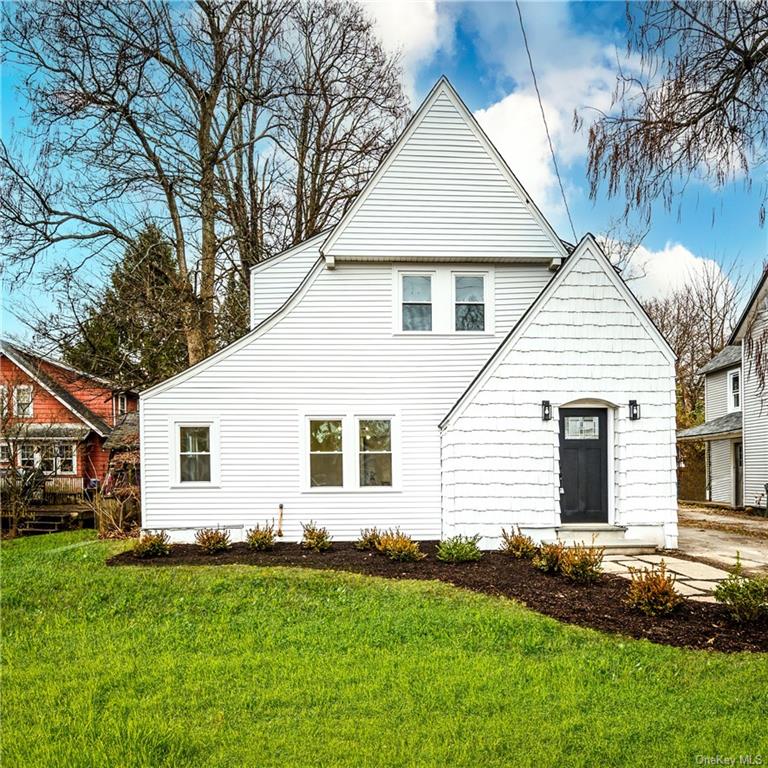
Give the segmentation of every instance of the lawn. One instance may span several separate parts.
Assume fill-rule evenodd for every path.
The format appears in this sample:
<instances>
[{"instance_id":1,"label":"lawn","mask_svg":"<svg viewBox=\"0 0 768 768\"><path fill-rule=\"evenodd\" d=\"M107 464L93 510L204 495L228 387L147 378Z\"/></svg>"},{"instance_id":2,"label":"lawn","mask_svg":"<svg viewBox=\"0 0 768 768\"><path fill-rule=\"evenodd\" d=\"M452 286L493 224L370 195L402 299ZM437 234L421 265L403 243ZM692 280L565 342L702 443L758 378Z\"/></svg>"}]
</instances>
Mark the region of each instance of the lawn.
<instances>
[{"instance_id":1,"label":"lawn","mask_svg":"<svg viewBox=\"0 0 768 768\"><path fill-rule=\"evenodd\" d=\"M768 657L685 651L562 625L508 601L464 592L440 583L390 581L329 572L247 567L109 568L104 559L126 545L94 541L86 531L2 543L2 765L7 766L232 766L492 766L697 765L696 756L760 755L768 762Z\"/></svg>"}]
</instances>

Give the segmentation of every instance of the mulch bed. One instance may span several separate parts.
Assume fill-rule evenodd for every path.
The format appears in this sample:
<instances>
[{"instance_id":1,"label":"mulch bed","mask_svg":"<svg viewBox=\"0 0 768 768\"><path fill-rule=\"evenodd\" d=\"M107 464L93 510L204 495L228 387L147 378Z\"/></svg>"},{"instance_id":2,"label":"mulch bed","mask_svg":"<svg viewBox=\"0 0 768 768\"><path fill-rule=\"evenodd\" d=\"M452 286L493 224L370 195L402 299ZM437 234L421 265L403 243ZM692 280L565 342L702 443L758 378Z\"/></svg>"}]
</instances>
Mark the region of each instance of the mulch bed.
<instances>
[{"instance_id":1,"label":"mulch bed","mask_svg":"<svg viewBox=\"0 0 768 768\"><path fill-rule=\"evenodd\" d=\"M195 545L173 545L170 557L154 559L136 559L129 550L111 558L107 564L146 567L186 565L221 565L242 564L262 566L296 566L315 569L345 571L394 579L440 580L462 588L513 599L531 609L564 622L672 646L728 652L768 652L768 622L765 618L749 625L740 625L732 621L721 605L686 601L669 617L649 617L628 608L623 601L628 588L628 581L614 575L603 575L595 584L584 586L575 584L561 576L551 576L534 569L529 561L515 559L496 552L487 552L480 561L458 564L442 563L435 558L436 542L421 542L421 548L429 557L413 564L393 561L382 555L355 549L351 542L333 543L332 549L323 553L304 551L296 544L278 543L271 552L255 552L245 544L234 544L228 552L208 556Z\"/></svg>"}]
</instances>

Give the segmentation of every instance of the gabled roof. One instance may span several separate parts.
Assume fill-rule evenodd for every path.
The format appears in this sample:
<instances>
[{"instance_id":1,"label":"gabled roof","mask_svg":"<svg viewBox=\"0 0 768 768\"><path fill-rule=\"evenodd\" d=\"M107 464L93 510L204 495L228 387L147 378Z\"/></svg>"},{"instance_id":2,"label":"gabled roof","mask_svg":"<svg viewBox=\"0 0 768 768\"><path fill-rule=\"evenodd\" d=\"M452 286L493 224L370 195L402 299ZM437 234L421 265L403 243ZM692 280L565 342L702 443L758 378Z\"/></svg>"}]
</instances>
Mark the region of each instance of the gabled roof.
<instances>
[{"instance_id":1,"label":"gabled roof","mask_svg":"<svg viewBox=\"0 0 768 768\"><path fill-rule=\"evenodd\" d=\"M729 344L733 344L742 338L747 327L749 318L756 312L760 299L765 298L768 302L768 263L764 268L763 273L756 286L748 302L729 339Z\"/></svg>"},{"instance_id":2,"label":"gabled roof","mask_svg":"<svg viewBox=\"0 0 768 768\"><path fill-rule=\"evenodd\" d=\"M694 440L711 439L739 433L742 429L742 411L735 411L720 417L709 421L697 426L681 430L677 432L677 438L684 440Z\"/></svg>"},{"instance_id":3,"label":"gabled roof","mask_svg":"<svg viewBox=\"0 0 768 768\"><path fill-rule=\"evenodd\" d=\"M139 426L138 411L133 411L125 414L119 418L103 446L104 450L114 450L124 448L136 448L139 444Z\"/></svg>"},{"instance_id":4,"label":"gabled roof","mask_svg":"<svg viewBox=\"0 0 768 768\"><path fill-rule=\"evenodd\" d=\"M103 437L109 434L110 428L108 424L46 372L42 369L41 362L51 362L44 358L37 356L2 339L0 343L0 354L5 354L10 360L47 391L56 399L98 434Z\"/></svg>"},{"instance_id":5,"label":"gabled roof","mask_svg":"<svg viewBox=\"0 0 768 768\"><path fill-rule=\"evenodd\" d=\"M715 372L723 369L738 366L741 362L741 355L742 349L741 345L729 345L724 348L698 371L699 374L706 374Z\"/></svg>"},{"instance_id":6,"label":"gabled roof","mask_svg":"<svg viewBox=\"0 0 768 768\"><path fill-rule=\"evenodd\" d=\"M565 258L568 251L447 79L443 76L433 88L353 203L322 245L321 254L330 262L336 259L401 261L414 260L540 261Z\"/></svg>"},{"instance_id":7,"label":"gabled roof","mask_svg":"<svg viewBox=\"0 0 768 768\"><path fill-rule=\"evenodd\" d=\"M463 408L477 389L486 381L500 363L504 352L518 340L525 332L532 320L564 281L584 254L591 253L603 264L605 274L623 296L641 323L670 362L674 362L675 355L669 344L625 282L615 269L591 233L587 233L574 250L572 254L545 287L504 339L440 423L439 427L443 429Z\"/></svg>"}]
</instances>

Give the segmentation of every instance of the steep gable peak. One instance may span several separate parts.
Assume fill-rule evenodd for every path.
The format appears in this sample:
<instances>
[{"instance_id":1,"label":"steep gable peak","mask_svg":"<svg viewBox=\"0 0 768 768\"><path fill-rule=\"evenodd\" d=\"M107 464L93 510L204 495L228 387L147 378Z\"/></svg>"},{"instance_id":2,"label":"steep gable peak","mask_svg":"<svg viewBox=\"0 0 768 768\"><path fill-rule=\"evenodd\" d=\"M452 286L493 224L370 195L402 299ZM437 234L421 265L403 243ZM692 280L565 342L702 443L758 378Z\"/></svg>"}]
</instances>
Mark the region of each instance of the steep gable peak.
<instances>
[{"instance_id":1,"label":"steep gable peak","mask_svg":"<svg viewBox=\"0 0 768 768\"><path fill-rule=\"evenodd\" d=\"M357 198L323 244L321 252L331 267L336 260L373 261L556 261L567 256L567 250L447 79L441 76Z\"/></svg>"}]
</instances>

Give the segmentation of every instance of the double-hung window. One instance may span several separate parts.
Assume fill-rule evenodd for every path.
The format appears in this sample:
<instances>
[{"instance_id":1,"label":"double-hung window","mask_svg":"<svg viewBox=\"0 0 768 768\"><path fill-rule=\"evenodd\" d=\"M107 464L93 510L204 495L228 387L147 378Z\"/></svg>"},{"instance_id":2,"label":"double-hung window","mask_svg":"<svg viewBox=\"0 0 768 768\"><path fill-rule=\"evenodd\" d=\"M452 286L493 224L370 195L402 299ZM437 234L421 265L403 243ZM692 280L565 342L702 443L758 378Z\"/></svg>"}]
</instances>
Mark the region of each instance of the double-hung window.
<instances>
[{"instance_id":1,"label":"double-hung window","mask_svg":"<svg viewBox=\"0 0 768 768\"><path fill-rule=\"evenodd\" d=\"M309 423L310 473L310 487L343 487L343 428L341 419L310 419Z\"/></svg>"},{"instance_id":2,"label":"double-hung window","mask_svg":"<svg viewBox=\"0 0 768 768\"><path fill-rule=\"evenodd\" d=\"M485 331L485 288L483 275L454 274L454 297L455 301L454 314L456 331Z\"/></svg>"},{"instance_id":3,"label":"double-hung window","mask_svg":"<svg viewBox=\"0 0 768 768\"><path fill-rule=\"evenodd\" d=\"M39 466L41 470L47 474L54 474L56 471L56 457L55 446L49 443L41 446L40 451L40 462Z\"/></svg>"},{"instance_id":4,"label":"double-hung window","mask_svg":"<svg viewBox=\"0 0 768 768\"><path fill-rule=\"evenodd\" d=\"M360 418L358 423L359 427L359 481L361 487L386 486L392 487L392 438L391 419L364 419Z\"/></svg>"},{"instance_id":5,"label":"double-hung window","mask_svg":"<svg viewBox=\"0 0 768 768\"><path fill-rule=\"evenodd\" d=\"M22 444L19 448L19 467L26 470L34 470L36 465L35 446L31 444Z\"/></svg>"},{"instance_id":6,"label":"double-hung window","mask_svg":"<svg viewBox=\"0 0 768 768\"><path fill-rule=\"evenodd\" d=\"M74 474L76 465L75 459L76 455L76 445L72 443L65 443L56 445L56 465L58 474Z\"/></svg>"},{"instance_id":7,"label":"double-hung window","mask_svg":"<svg viewBox=\"0 0 768 768\"><path fill-rule=\"evenodd\" d=\"M14 416L17 418L31 418L33 415L33 408L32 385L19 385L14 388Z\"/></svg>"},{"instance_id":8,"label":"double-hung window","mask_svg":"<svg viewBox=\"0 0 768 768\"><path fill-rule=\"evenodd\" d=\"M5 419L8 414L8 389L6 385L0 385L0 419Z\"/></svg>"},{"instance_id":9,"label":"double-hung window","mask_svg":"<svg viewBox=\"0 0 768 768\"><path fill-rule=\"evenodd\" d=\"M207 424L192 424L186 425L182 424L178 426L179 432L179 479L180 483L197 482L210 482L212 477L211 454L211 427Z\"/></svg>"},{"instance_id":10,"label":"double-hung window","mask_svg":"<svg viewBox=\"0 0 768 768\"><path fill-rule=\"evenodd\" d=\"M117 396L116 401L117 409L117 416L124 416L127 412L127 397L125 393L122 393Z\"/></svg>"},{"instance_id":11,"label":"double-hung window","mask_svg":"<svg viewBox=\"0 0 768 768\"><path fill-rule=\"evenodd\" d=\"M407 332L424 332L432 330L432 277L428 274L402 274L402 331Z\"/></svg>"},{"instance_id":12,"label":"double-hung window","mask_svg":"<svg viewBox=\"0 0 768 768\"><path fill-rule=\"evenodd\" d=\"M730 372L729 372L727 381L728 395L728 412L741 410L741 403L740 370L735 370Z\"/></svg>"}]
</instances>

